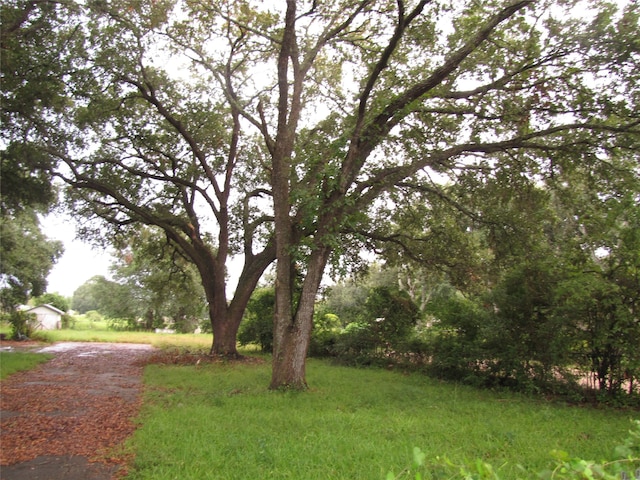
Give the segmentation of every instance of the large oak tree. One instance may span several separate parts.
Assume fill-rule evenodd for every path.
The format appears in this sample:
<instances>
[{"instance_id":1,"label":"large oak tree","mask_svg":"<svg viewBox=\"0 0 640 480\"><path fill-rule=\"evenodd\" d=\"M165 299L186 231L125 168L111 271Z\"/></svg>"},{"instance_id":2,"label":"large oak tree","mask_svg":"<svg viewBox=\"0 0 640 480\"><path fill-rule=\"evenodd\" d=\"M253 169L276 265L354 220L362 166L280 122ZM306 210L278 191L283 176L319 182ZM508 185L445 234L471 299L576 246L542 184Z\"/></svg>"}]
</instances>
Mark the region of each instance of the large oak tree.
<instances>
[{"instance_id":1,"label":"large oak tree","mask_svg":"<svg viewBox=\"0 0 640 480\"><path fill-rule=\"evenodd\" d=\"M344 9L310 41L308 29L322 13L316 8L298 11L296 1L288 2L278 66L279 107L277 147L273 153L274 201L278 256L273 386L305 387L304 361L312 323L312 307L326 262L338 246L339 233L372 231L373 216L361 216L379 202L393 202L403 189L427 191L436 196L447 196L440 186L444 178L455 183L468 176L491 177L491 172L506 164L522 177L553 176L554 172L587 162L606 163L620 156L638 159L638 12L632 6L614 22L614 8L594 5L588 20L577 19L555 2L482 2L448 9L439 2L388 3L383 11L371 2L361 2ZM358 88L345 98L333 95L336 114L304 135L295 135L308 87L317 76L309 74L310 64L318 61L320 48L326 48L357 81ZM291 277L296 245L305 255L306 274L301 294L294 300ZM295 236L299 224L302 232L303 243Z\"/></svg>"},{"instance_id":2,"label":"large oak tree","mask_svg":"<svg viewBox=\"0 0 640 480\"><path fill-rule=\"evenodd\" d=\"M305 388L305 359L310 337L315 297L327 264L360 243L378 220L373 213L378 206L397 203L404 190L417 189L443 196L442 179L455 183L466 175L485 174L506 163L525 176L548 175L589 159L603 163L619 155L638 155L638 11L633 5L621 11L601 2L522 0L450 2L439 0L358 0L263 2L134 2L118 0L87 2L82 14L68 20L76 26L69 38L83 37L84 47L69 55L71 68L63 76L70 100L63 113L43 119L33 127L43 149L61 161L57 174L73 187L74 208L106 221L117 233L141 223L161 227L169 240L197 265L209 301L216 353L235 353L235 333L248 298L265 268L277 258L272 387ZM233 254L244 255L244 268L232 300L226 300L225 265Z\"/></svg>"}]
</instances>

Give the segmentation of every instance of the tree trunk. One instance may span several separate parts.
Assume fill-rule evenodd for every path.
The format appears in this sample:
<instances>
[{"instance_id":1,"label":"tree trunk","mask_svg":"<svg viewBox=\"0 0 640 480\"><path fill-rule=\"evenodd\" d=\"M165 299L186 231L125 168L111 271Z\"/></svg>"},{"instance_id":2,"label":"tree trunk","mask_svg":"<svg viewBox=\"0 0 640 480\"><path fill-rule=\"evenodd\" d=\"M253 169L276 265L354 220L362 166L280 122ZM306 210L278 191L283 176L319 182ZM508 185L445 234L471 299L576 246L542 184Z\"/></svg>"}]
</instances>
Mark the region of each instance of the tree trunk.
<instances>
[{"instance_id":1,"label":"tree trunk","mask_svg":"<svg viewBox=\"0 0 640 480\"><path fill-rule=\"evenodd\" d=\"M241 318L234 318L226 311L222 312L222 315L216 313L210 304L209 310L213 333L213 340L210 352L211 355L221 356L234 358L235 357L241 357L237 350L237 334L239 327Z\"/></svg>"},{"instance_id":2,"label":"tree trunk","mask_svg":"<svg viewBox=\"0 0 640 480\"><path fill-rule=\"evenodd\" d=\"M306 359L312 333L314 308L317 294L327 261L331 251L330 247L322 246L313 251L310 258L307 274L304 280L298 305L294 318L281 316L277 310L274 321L274 348L272 364L272 377L270 389L294 389L303 390L307 388L306 373ZM288 296L293 296L293 285L290 283L290 291Z\"/></svg>"},{"instance_id":3,"label":"tree trunk","mask_svg":"<svg viewBox=\"0 0 640 480\"><path fill-rule=\"evenodd\" d=\"M307 388L306 375L306 357L309 345L312 321L310 322L300 319L288 327L283 337L279 338L278 344L279 348L276 353L274 344L274 352L272 364L272 376L270 389L290 389L303 390Z\"/></svg>"},{"instance_id":4,"label":"tree trunk","mask_svg":"<svg viewBox=\"0 0 640 480\"><path fill-rule=\"evenodd\" d=\"M264 271L275 260L275 247L270 243L259 255L245 255L245 264L237 285L233 299L228 303L226 296L225 263L219 259L211 257L197 264L205 291L213 334L213 339L210 354L231 357L240 357L237 348L237 333L250 297Z\"/></svg>"}]
</instances>

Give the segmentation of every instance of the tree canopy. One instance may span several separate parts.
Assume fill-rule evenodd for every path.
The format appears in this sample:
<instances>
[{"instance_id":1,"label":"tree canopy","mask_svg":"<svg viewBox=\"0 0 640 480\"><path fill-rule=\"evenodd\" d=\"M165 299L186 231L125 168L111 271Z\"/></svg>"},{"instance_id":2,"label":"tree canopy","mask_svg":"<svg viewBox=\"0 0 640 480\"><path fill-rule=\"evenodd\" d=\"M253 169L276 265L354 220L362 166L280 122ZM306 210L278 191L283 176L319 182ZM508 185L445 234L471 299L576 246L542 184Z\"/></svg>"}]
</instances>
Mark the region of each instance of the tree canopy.
<instances>
[{"instance_id":1,"label":"tree canopy","mask_svg":"<svg viewBox=\"0 0 640 480\"><path fill-rule=\"evenodd\" d=\"M36 214L32 210L9 216L3 216L0 220L0 242L1 246L0 263L0 299L3 309L12 310L21 304L25 304L30 297L41 295L46 291L47 277L54 263L62 253L62 244L58 241L51 241L41 232Z\"/></svg>"},{"instance_id":2,"label":"tree canopy","mask_svg":"<svg viewBox=\"0 0 640 480\"><path fill-rule=\"evenodd\" d=\"M603 185L596 195L608 195L617 178L638 178L640 71L638 7L633 1L619 8L606 2L522 0L476 2L360 0L261 2L129 2L125 0L49 5L64 22L51 32L65 46L59 50L64 99L44 114L22 116L10 140L18 145L25 138L59 163L54 174L72 188L68 198L75 211L97 221L96 229L109 225L113 234L126 234L141 224L156 226L198 269L207 297L214 334L213 352L235 354L235 337L243 311L264 269L277 259L272 387L305 387L305 358L309 346L316 295L328 262L339 268L339 258L391 237L383 228L390 210L401 210L407 198L422 194L428 202L457 203L470 219L480 218L472 194L474 189L490 183L508 199L509 188L524 192L540 182L570 191L571 171ZM225 264L235 253L244 256L244 265L233 297L227 300ZM20 43L19 63L29 64L34 44ZM495 234L508 233L508 220L494 211ZM34 19L37 5L16 3L11 7ZM470 193L463 203L449 194L447 183ZM628 200L637 206L637 194Z\"/></svg>"}]
</instances>

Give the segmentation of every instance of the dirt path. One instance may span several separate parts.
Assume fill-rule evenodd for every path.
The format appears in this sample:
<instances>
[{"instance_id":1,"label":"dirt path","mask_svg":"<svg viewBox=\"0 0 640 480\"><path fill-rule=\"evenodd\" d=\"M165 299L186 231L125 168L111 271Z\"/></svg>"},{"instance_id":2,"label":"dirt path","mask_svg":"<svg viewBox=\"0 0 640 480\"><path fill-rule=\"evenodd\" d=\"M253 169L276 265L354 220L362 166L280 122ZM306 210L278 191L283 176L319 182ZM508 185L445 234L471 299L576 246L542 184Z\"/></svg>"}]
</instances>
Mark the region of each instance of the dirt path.
<instances>
[{"instance_id":1,"label":"dirt path","mask_svg":"<svg viewBox=\"0 0 640 480\"><path fill-rule=\"evenodd\" d=\"M148 345L92 343L60 343L34 351L54 353L55 358L31 371L18 373L2 381L0 400L0 479L5 480L40 479L57 480L108 480L115 477L126 460L126 454L116 448L136 429L133 420L140 405L142 365L154 350Z\"/></svg>"}]
</instances>

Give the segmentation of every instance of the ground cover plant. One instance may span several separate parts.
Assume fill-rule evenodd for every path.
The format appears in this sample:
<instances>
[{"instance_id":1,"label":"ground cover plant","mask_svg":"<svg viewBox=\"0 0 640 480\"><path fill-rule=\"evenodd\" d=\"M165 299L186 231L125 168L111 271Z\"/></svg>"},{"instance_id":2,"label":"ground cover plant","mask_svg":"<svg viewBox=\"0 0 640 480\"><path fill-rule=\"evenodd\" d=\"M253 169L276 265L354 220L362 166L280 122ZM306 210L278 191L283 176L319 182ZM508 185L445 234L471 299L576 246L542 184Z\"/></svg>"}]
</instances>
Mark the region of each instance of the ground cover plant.
<instances>
[{"instance_id":1,"label":"ground cover plant","mask_svg":"<svg viewBox=\"0 0 640 480\"><path fill-rule=\"evenodd\" d=\"M0 379L3 379L12 374L19 371L35 368L39 364L45 362L52 358L52 355L39 353L27 352L0 352Z\"/></svg>"},{"instance_id":2,"label":"ground cover plant","mask_svg":"<svg viewBox=\"0 0 640 480\"><path fill-rule=\"evenodd\" d=\"M201 479L294 478L317 479L383 479L390 472L404 472L417 446L427 460L445 456L455 464L478 460L491 464L501 478L537 478L534 473L553 467L552 450L565 451L572 457L595 459L609 458L616 446L624 441L635 412L618 410L585 408L531 399L517 394L474 389L470 387L437 381L418 374L406 374L378 369L359 369L336 366L322 360L311 360L308 366L309 390L303 393L292 391L269 391L265 386L271 372L267 362L231 363L200 363L196 365L149 365L145 371L146 395L139 428L128 445L136 455L128 479L196 478Z\"/></svg>"}]
</instances>

